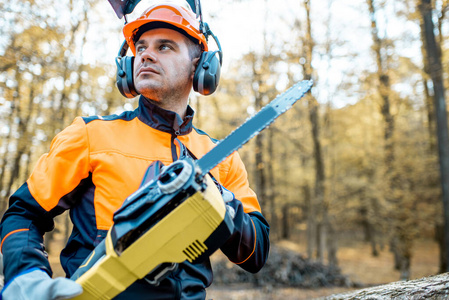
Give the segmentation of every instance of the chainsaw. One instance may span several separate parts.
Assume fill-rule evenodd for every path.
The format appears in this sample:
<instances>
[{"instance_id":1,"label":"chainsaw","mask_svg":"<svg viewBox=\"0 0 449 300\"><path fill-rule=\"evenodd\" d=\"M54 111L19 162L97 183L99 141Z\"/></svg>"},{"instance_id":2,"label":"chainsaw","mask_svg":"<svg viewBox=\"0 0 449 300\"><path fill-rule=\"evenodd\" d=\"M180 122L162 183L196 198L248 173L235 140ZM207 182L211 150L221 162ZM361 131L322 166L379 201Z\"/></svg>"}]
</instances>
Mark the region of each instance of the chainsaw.
<instances>
[{"instance_id":1,"label":"chainsaw","mask_svg":"<svg viewBox=\"0 0 449 300\"><path fill-rule=\"evenodd\" d=\"M186 156L165 167L160 161L155 161L148 167L139 189L128 197L113 216L113 224L106 237L91 253L73 275L71 278L83 286L83 293L74 299L111 299L120 293L137 280L144 278L150 283L156 285L181 263L187 261L194 263L200 262L207 258L222 246L233 232L233 219L227 209L217 185L208 172L274 121L279 116L285 112L311 88L312 81L305 80L296 84L268 104L234 131L198 160Z\"/></svg>"}]
</instances>

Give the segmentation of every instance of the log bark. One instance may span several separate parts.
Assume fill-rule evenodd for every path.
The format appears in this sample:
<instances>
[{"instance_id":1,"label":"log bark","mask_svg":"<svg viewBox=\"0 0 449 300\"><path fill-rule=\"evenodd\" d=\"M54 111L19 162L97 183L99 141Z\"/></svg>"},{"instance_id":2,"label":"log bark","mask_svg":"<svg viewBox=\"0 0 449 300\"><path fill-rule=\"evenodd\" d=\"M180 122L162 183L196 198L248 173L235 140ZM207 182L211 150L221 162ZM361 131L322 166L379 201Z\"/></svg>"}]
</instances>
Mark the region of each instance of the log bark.
<instances>
[{"instance_id":1,"label":"log bark","mask_svg":"<svg viewBox=\"0 0 449 300\"><path fill-rule=\"evenodd\" d=\"M414 280L404 281L400 281L388 284L364 289L346 293L332 295L321 299L335 300L340 299L348 300L353 299L361 300L368 299L381 299L385 300L392 299L398 300L439 299L449 299L449 272L437 275Z\"/></svg>"}]
</instances>

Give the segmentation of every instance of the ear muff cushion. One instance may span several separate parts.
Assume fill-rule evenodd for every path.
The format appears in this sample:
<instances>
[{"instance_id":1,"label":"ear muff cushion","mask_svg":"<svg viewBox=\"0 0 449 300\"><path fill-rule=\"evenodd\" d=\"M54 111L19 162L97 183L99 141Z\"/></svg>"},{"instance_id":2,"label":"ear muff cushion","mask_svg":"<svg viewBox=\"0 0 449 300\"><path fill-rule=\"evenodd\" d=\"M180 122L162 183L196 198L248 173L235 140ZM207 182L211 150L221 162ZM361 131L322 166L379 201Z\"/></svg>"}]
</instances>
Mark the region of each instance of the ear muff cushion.
<instances>
[{"instance_id":1,"label":"ear muff cushion","mask_svg":"<svg viewBox=\"0 0 449 300\"><path fill-rule=\"evenodd\" d=\"M203 52L201 56L193 78L193 87L195 91L203 95L209 95L216 91L220 78L221 66L218 56L218 52Z\"/></svg>"},{"instance_id":2,"label":"ear muff cushion","mask_svg":"<svg viewBox=\"0 0 449 300\"><path fill-rule=\"evenodd\" d=\"M116 79L116 83L119 90L122 95L128 98L133 98L140 94L135 89L133 78L133 70L134 56L123 56L119 62L120 66L117 71Z\"/></svg>"}]
</instances>

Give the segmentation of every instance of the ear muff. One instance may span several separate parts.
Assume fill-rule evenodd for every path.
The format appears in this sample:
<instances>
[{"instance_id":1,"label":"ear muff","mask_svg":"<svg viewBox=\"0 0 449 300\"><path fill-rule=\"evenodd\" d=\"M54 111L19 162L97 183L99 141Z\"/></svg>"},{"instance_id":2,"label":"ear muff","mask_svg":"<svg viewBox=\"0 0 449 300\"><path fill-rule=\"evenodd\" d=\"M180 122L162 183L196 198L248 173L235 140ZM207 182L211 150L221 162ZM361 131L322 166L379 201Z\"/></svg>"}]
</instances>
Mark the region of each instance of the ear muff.
<instances>
[{"instance_id":1,"label":"ear muff","mask_svg":"<svg viewBox=\"0 0 449 300\"><path fill-rule=\"evenodd\" d=\"M221 53L218 51L208 51L202 53L195 72L193 80L193 87L195 91L203 95L209 95L215 92L219 82L221 69L221 62L219 56Z\"/></svg>"},{"instance_id":2,"label":"ear muff","mask_svg":"<svg viewBox=\"0 0 449 300\"><path fill-rule=\"evenodd\" d=\"M212 36L216 43L218 47L218 51L204 51L201 56L196 69L193 80L193 85L194 91L198 92L203 95L209 95L215 92L219 83L220 78L221 68L223 57L222 49L220 43L218 39L213 33L207 23L200 23L204 26L204 30L206 37Z\"/></svg>"},{"instance_id":3,"label":"ear muff","mask_svg":"<svg viewBox=\"0 0 449 300\"><path fill-rule=\"evenodd\" d=\"M134 56L125 56L128 49L128 44L124 41L118 54L116 58L117 71L116 78L116 84L121 94L127 98L133 98L139 95L135 88L133 78L133 70Z\"/></svg>"}]
</instances>

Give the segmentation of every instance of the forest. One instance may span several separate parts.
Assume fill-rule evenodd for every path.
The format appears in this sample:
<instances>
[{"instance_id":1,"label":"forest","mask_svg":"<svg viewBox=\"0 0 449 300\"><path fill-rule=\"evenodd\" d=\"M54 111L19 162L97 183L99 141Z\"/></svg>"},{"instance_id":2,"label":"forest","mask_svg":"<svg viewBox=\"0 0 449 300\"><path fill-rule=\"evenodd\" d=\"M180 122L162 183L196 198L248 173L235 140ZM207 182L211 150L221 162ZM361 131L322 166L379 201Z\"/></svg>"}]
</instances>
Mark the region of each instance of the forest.
<instances>
[{"instance_id":1,"label":"forest","mask_svg":"<svg viewBox=\"0 0 449 300\"><path fill-rule=\"evenodd\" d=\"M239 150L247 168L251 185L256 192L264 214L271 225L270 240L276 246L286 241L301 247L301 255L311 261L343 269L340 248L349 243L361 243L373 258L387 251L393 258L387 268L398 271L396 280L415 279L412 263L418 244L436 244L438 256L435 274L449 271L449 146L446 98L449 81L449 43L448 0L203 0L204 17L223 44L224 63L218 92L206 97L192 92L190 104L195 111L195 125L220 140L279 94L300 80L313 79L313 89L290 110ZM39 157L47 151L54 136L73 121L76 116L117 114L136 107L138 98L124 99L115 87L115 58L123 39L121 32L124 20L118 20L107 0L22 0L12 1L0 0L0 216L7 209L9 196L26 181ZM67 213L57 218L56 233L66 240L70 232L70 221ZM46 233L45 242L50 252L53 233ZM136 9L140 12L146 7L143 0Z\"/></svg>"}]
</instances>

